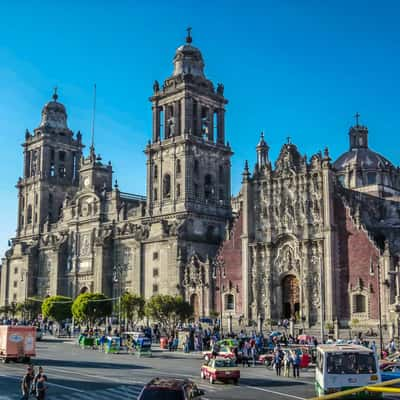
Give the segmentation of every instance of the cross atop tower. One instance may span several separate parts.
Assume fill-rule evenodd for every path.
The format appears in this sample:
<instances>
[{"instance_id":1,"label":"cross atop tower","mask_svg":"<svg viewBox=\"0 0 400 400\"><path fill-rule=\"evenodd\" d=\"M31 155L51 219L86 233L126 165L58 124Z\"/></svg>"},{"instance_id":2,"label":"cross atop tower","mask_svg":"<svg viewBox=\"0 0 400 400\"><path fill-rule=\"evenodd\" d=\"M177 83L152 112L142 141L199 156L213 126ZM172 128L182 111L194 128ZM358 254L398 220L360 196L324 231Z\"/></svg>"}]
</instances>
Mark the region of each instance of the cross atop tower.
<instances>
[{"instance_id":1,"label":"cross atop tower","mask_svg":"<svg viewBox=\"0 0 400 400\"><path fill-rule=\"evenodd\" d=\"M56 85L54 88L54 92L52 97L55 102L56 102L58 98L58 94L57 93L58 88Z\"/></svg>"},{"instance_id":2,"label":"cross atop tower","mask_svg":"<svg viewBox=\"0 0 400 400\"><path fill-rule=\"evenodd\" d=\"M287 138L287 144L291 144L291 138L289 135Z\"/></svg>"},{"instance_id":3,"label":"cross atop tower","mask_svg":"<svg viewBox=\"0 0 400 400\"><path fill-rule=\"evenodd\" d=\"M360 115L357 111L355 115L354 116L354 117L356 121L356 126L359 126L359 119Z\"/></svg>"},{"instance_id":4,"label":"cross atop tower","mask_svg":"<svg viewBox=\"0 0 400 400\"><path fill-rule=\"evenodd\" d=\"M189 27L185 30L187 31L186 43L190 43L189 44L192 42L192 38L191 33L192 29L193 28Z\"/></svg>"}]
</instances>

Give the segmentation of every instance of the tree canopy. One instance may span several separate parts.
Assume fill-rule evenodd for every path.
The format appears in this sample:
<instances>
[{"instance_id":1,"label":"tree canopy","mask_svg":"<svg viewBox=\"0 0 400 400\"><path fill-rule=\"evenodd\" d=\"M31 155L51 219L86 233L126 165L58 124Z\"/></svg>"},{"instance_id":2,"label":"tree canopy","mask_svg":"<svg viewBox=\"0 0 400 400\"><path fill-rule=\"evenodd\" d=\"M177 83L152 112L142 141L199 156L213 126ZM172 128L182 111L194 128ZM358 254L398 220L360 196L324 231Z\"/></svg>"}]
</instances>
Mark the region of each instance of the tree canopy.
<instances>
[{"instance_id":1,"label":"tree canopy","mask_svg":"<svg viewBox=\"0 0 400 400\"><path fill-rule=\"evenodd\" d=\"M73 316L76 321L83 322L88 321L92 325L97 318L103 318L112 314L112 300L103 294L101 293L83 293L76 298L72 305L72 312Z\"/></svg>"},{"instance_id":2,"label":"tree canopy","mask_svg":"<svg viewBox=\"0 0 400 400\"><path fill-rule=\"evenodd\" d=\"M57 295L46 298L42 304L42 313L44 318L51 318L60 323L66 319L71 318L72 314L71 312L72 298L68 297Z\"/></svg>"},{"instance_id":3,"label":"tree canopy","mask_svg":"<svg viewBox=\"0 0 400 400\"><path fill-rule=\"evenodd\" d=\"M179 321L185 321L193 315L193 307L180 296L162 295L155 295L148 300L145 307L145 312L147 316L153 320L158 322L169 330L173 329Z\"/></svg>"},{"instance_id":4,"label":"tree canopy","mask_svg":"<svg viewBox=\"0 0 400 400\"><path fill-rule=\"evenodd\" d=\"M144 298L139 295L129 293L125 293L121 298L121 309L122 313L126 316L126 318L131 324L136 325L144 316L145 302Z\"/></svg>"}]
</instances>

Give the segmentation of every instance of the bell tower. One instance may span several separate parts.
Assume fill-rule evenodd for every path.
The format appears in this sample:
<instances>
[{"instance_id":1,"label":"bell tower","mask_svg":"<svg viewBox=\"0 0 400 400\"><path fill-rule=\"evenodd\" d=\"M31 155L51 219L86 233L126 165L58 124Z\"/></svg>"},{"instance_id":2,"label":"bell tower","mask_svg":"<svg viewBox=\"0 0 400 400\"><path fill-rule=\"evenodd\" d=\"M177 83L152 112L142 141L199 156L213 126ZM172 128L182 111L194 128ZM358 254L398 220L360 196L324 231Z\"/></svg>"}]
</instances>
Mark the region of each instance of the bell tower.
<instances>
[{"instance_id":1,"label":"bell tower","mask_svg":"<svg viewBox=\"0 0 400 400\"><path fill-rule=\"evenodd\" d=\"M56 88L52 100L45 105L42 111L40 126L31 134L27 129L25 135L25 141L22 145L24 149L24 162L23 177L19 178L17 185L19 195L17 237L31 236L39 234L44 223L52 223L57 221L60 208L67 193L75 192L78 187L78 169L82 151L81 135L79 131L74 139L72 131L68 129L66 108L59 101Z\"/></svg>"},{"instance_id":2,"label":"bell tower","mask_svg":"<svg viewBox=\"0 0 400 400\"><path fill-rule=\"evenodd\" d=\"M153 86L153 94L151 98L153 117L153 129L152 138L145 150L147 157L147 209L150 217L182 212L193 212L225 219L230 216L230 158L232 154L229 144L225 140L225 106L228 102L224 96L224 86L220 84L215 88L212 82L206 78L204 71L204 61L200 50L192 45L192 35L189 27L186 43L178 48L173 60L174 68L172 76L166 79L161 87L156 80Z\"/></svg>"}]
</instances>

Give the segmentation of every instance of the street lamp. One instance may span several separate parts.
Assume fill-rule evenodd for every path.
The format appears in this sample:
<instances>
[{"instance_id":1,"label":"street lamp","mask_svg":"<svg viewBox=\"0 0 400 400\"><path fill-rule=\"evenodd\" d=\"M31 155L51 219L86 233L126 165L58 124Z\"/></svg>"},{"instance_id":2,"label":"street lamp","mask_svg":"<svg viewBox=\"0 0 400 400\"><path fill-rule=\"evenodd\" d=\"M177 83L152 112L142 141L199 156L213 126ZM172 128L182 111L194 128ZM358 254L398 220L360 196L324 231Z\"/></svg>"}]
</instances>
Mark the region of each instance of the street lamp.
<instances>
[{"instance_id":1,"label":"street lamp","mask_svg":"<svg viewBox=\"0 0 400 400\"><path fill-rule=\"evenodd\" d=\"M122 286L122 274L126 272L127 268L127 264L115 264L113 268L113 281L114 283L118 283L118 325L120 328L121 324L121 306Z\"/></svg>"},{"instance_id":2,"label":"street lamp","mask_svg":"<svg viewBox=\"0 0 400 400\"><path fill-rule=\"evenodd\" d=\"M222 318L223 312L223 297L222 284L222 280L226 278L225 268L225 264L223 260L218 260L218 259L214 262L213 267L213 271L212 278L216 280L216 284L220 286L216 286L216 290L220 290L220 323L219 321L221 337L222 336L223 330Z\"/></svg>"},{"instance_id":3,"label":"street lamp","mask_svg":"<svg viewBox=\"0 0 400 400\"><path fill-rule=\"evenodd\" d=\"M383 341L382 322L381 303L381 269L379 261L377 264L378 274L378 305L379 321L379 325L380 345L380 357L382 357L383 351Z\"/></svg>"}]
</instances>

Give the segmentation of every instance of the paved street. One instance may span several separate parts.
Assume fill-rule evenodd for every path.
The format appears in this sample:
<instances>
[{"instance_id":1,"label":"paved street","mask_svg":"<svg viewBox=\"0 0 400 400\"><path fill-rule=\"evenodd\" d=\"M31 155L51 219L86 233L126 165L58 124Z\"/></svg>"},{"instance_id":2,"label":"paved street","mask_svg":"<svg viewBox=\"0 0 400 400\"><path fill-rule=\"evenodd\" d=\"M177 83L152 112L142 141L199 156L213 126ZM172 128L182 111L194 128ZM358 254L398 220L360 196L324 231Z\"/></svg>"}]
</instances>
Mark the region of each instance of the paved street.
<instances>
[{"instance_id":1,"label":"paved street","mask_svg":"<svg viewBox=\"0 0 400 400\"><path fill-rule=\"evenodd\" d=\"M304 399L313 396L313 372L306 372L298 381L291 378L276 378L272 372L261 366L242 369L242 378L239 386L219 383L212 385L200 379L200 370L201 360L199 356L194 354L172 353L156 350L151 358L143 358L139 359L133 355L124 354L108 355L97 351L81 349L71 342L65 342L61 339L38 342L38 350L34 364L43 366L49 379L48 400L115 400L130 399L135 400L143 385L153 377L160 376L169 377L186 377L194 380L206 392L205 399L239 399L243 400L264 399L280 400L291 399ZM19 383L24 371L24 365L12 363L8 364L0 364L0 400L20 400Z\"/></svg>"}]
</instances>

